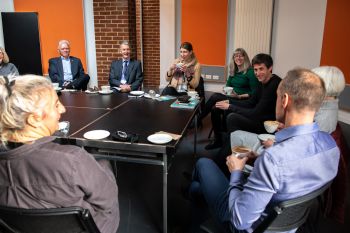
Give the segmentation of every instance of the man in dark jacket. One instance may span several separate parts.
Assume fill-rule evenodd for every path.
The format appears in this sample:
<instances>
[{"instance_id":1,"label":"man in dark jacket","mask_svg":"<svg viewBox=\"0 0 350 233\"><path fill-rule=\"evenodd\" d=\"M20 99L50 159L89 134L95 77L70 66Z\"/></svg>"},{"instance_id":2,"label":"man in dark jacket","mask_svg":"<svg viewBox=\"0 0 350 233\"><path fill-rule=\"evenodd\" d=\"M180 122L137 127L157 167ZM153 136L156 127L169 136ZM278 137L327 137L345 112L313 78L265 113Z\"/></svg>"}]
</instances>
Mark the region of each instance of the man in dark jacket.
<instances>
[{"instance_id":1,"label":"man in dark jacket","mask_svg":"<svg viewBox=\"0 0 350 233\"><path fill-rule=\"evenodd\" d=\"M142 71L141 62L130 58L131 51L130 50L129 44L127 41L123 41L120 45L120 51L122 58L112 62L110 70L109 81L110 85L116 89L122 92L128 92L140 89L143 81L143 75Z\"/></svg>"},{"instance_id":2,"label":"man in dark jacket","mask_svg":"<svg viewBox=\"0 0 350 233\"><path fill-rule=\"evenodd\" d=\"M70 56L70 45L69 41L65 40L61 40L58 44L58 51L61 57L57 57L49 59L49 74L50 78L53 83L59 83L59 86L68 89L87 90L87 85L90 79L89 75L85 74L82 63L80 59L72 56Z\"/></svg>"}]
</instances>

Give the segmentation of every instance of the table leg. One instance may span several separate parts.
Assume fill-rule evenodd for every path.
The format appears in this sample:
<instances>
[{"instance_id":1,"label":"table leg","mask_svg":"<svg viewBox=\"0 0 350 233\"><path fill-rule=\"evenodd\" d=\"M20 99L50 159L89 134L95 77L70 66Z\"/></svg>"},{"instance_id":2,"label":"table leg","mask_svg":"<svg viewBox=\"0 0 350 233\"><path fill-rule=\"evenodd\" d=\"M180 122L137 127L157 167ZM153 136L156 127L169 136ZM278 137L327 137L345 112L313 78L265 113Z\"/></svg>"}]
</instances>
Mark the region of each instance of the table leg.
<instances>
[{"instance_id":1,"label":"table leg","mask_svg":"<svg viewBox=\"0 0 350 233\"><path fill-rule=\"evenodd\" d=\"M195 114L194 119L194 156L196 156L197 138L197 116L198 118L197 114Z\"/></svg>"},{"instance_id":2,"label":"table leg","mask_svg":"<svg viewBox=\"0 0 350 233\"><path fill-rule=\"evenodd\" d=\"M163 233L167 233L168 226L167 219L167 173L168 175L167 155L165 152L163 155L163 163L164 161L163 168Z\"/></svg>"}]
</instances>

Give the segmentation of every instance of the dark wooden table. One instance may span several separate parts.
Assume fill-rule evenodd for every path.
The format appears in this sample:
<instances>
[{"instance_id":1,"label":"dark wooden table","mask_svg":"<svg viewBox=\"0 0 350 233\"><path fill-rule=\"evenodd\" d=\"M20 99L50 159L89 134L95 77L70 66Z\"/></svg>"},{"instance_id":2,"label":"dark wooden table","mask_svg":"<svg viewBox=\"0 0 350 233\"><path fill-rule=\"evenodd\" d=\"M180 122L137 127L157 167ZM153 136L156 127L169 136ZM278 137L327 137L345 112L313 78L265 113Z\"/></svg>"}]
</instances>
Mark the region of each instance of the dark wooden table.
<instances>
[{"instance_id":1,"label":"dark wooden table","mask_svg":"<svg viewBox=\"0 0 350 233\"><path fill-rule=\"evenodd\" d=\"M129 98L127 93L114 93L109 95L87 94L80 92L63 92L59 97L60 101L66 106L66 113L62 115L61 120L65 120L70 122L70 130L68 139L73 141L77 145L83 147L88 151L94 155L96 159L106 159L114 161L134 162L144 164L159 165L163 167L162 171L163 179L163 232L167 232L167 176L170 160L174 154L190 123L195 118L199 108L199 104L195 109L179 109L170 107L172 100L162 102L155 100L143 98ZM136 143L116 141L110 136L101 140L88 140L83 137L84 133L99 129L107 130L111 133L118 131L137 134L139 139ZM174 140L166 144L154 144L146 140L148 136L160 131L183 135L178 141ZM194 153L196 153L196 143L197 129L195 125L195 134Z\"/></svg>"}]
</instances>

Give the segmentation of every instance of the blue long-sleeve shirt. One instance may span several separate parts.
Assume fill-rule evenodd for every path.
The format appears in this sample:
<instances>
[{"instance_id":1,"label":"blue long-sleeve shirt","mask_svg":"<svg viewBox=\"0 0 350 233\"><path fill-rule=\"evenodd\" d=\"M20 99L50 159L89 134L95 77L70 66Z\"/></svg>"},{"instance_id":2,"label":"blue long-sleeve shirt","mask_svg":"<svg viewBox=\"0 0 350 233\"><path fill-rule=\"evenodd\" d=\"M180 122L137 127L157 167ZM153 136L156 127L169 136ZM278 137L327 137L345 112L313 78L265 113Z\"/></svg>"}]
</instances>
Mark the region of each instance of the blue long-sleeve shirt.
<instances>
[{"instance_id":1,"label":"blue long-sleeve shirt","mask_svg":"<svg viewBox=\"0 0 350 233\"><path fill-rule=\"evenodd\" d=\"M254 229L254 226L261 217L266 207L271 204L299 197L318 189L330 181L336 176L339 162L339 150L333 138L327 133L319 131L317 123L295 126L286 128L276 133L276 142L274 146L267 149L261 154L255 162L253 170L243 187L243 176L241 171L235 171L231 173L230 181L229 200L229 207L231 215L231 222L236 229ZM295 232L296 230L288 231Z\"/></svg>"}]
</instances>

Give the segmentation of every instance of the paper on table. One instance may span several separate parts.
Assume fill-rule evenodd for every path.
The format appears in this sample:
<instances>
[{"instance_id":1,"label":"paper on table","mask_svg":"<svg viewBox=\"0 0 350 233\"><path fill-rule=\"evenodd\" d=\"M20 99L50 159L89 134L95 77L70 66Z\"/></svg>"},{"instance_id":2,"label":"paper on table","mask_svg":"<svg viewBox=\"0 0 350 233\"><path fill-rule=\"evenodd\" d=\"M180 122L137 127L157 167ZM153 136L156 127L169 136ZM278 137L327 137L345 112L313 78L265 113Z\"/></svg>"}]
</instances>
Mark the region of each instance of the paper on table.
<instances>
[{"instance_id":1,"label":"paper on table","mask_svg":"<svg viewBox=\"0 0 350 233\"><path fill-rule=\"evenodd\" d=\"M117 89L115 90L119 91L122 89L120 87L112 87L112 89Z\"/></svg>"},{"instance_id":2,"label":"paper on table","mask_svg":"<svg viewBox=\"0 0 350 233\"><path fill-rule=\"evenodd\" d=\"M174 99L176 99L176 97L167 95L165 96L161 96L158 98L156 98L156 100L161 101L166 101Z\"/></svg>"},{"instance_id":3,"label":"paper on table","mask_svg":"<svg viewBox=\"0 0 350 233\"><path fill-rule=\"evenodd\" d=\"M167 134L171 136L173 140L177 140L181 138L181 135L171 133L163 131L158 131L160 132L156 132L156 134Z\"/></svg>"}]
</instances>

